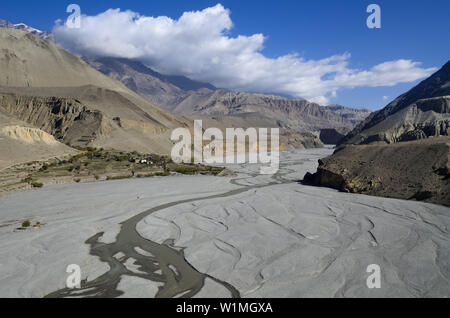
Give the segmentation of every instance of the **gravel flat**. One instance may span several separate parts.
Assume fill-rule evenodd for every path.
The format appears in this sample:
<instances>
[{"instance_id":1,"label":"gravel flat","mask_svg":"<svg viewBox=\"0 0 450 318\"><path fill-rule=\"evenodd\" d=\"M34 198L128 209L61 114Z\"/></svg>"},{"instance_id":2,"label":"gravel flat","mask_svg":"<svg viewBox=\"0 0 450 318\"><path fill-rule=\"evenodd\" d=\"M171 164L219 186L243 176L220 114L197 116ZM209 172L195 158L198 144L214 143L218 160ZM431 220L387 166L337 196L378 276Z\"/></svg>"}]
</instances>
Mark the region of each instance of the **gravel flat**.
<instances>
[{"instance_id":1,"label":"gravel flat","mask_svg":"<svg viewBox=\"0 0 450 318\"><path fill-rule=\"evenodd\" d=\"M181 297L419 297L450 297L450 208L431 204L342 193L330 189L305 186L298 182L306 172L315 172L317 160L332 154L331 148L284 152L280 172L273 176L258 176L259 167L254 165L234 165L227 167L236 173L231 177L184 176L51 186L38 190L11 195L0 200L0 297ZM65 290L66 268L68 264L80 264L84 281L80 290ZM378 264L381 270L381 289L370 289L366 286L367 266ZM16 230L24 219L44 224L40 229Z\"/></svg>"}]
</instances>

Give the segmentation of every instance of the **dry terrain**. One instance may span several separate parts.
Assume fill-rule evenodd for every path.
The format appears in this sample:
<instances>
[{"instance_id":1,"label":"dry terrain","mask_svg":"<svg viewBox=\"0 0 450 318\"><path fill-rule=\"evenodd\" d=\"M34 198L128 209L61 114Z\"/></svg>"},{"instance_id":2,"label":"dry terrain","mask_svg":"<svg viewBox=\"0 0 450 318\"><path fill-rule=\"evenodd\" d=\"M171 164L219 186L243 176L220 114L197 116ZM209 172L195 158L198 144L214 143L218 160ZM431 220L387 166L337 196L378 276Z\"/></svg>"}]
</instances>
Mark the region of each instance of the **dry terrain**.
<instances>
[{"instance_id":1,"label":"dry terrain","mask_svg":"<svg viewBox=\"0 0 450 318\"><path fill-rule=\"evenodd\" d=\"M120 180L81 184L50 185L40 189L9 195L0 200L0 297L213 297L224 298L234 296L255 298L276 297L450 297L450 217L449 208L432 204L343 193L330 189L305 186L298 182L306 172L315 172L318 159L329 155L333 150L325 148L283 153L280 172L272 176L259 175L259 165L234 165L226 167L236 174L230 177L198 176L179 176ZM81 289L68 290L64 287L67 277L66 269L69 264L79 264L83 280ZM370 264L379 264L381 271L381 289L369 289L366 284L368 276L367 269ZM21 226L28 220L31 227Z\"/></svg>"},{"instance_id":2,"label":"dry terrain","mask_svg":"<svg viewBox=\"0 0 450 318\"><path fill-rule=\"evenodd\" d=\"M450 154L450 62L447 62L440 70L389 104L383 109L372 114L341 140L341 145L331 157L320 161L318 172L314 175L308 175L307 181L320 186L327 186L344 191L396 198L426 201L450 206L450 186L449 182Z\"/></svg>"},{"instance_id":3,"label":"dry terrain","mask_svg":"<svg viewBox=\"0 0 450 318\"><path fill-rule=\"evenodd\" d=\"M348 145L338 148L333 156L320 160L318 171L315 175L308 175L307 181L317 185L331 187L342 191L395 198L416 200L436 203L450 206L450 137L435 137L423 140L397 143L392 145L375 144L371 145Z\"/></svg>"}]
</instances>

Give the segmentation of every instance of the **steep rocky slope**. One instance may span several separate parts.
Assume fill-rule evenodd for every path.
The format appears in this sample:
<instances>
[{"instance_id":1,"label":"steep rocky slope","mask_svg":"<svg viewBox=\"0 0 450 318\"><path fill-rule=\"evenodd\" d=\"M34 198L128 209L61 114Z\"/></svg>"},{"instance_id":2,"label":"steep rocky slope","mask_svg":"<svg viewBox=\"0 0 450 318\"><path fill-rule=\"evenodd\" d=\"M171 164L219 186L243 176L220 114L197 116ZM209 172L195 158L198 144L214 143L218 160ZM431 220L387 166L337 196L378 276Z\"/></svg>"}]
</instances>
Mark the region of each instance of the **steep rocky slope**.
<instances>
[{"instance_id":1,"label":"steep rocky slope","mask_svg":"<svg viewBox=\"0 0 450 318\"><path fill-rule=\"evenodd\" d=\"M0 86L19 87L71 87L87 85L92 85L124 92L128 89L122 84L104 75L92 68L82 60L63 50L54 44L50 42L42 40L28 32L14 29L0 28L0 68L2 71L0 74Z\"/></svg>"},{"instance_id":2,"label":"steep rocky slope","mask_svg":"<svg viewBox=\"0 0 450 318\"><path fill-rule=\"evenodd\" d=\"M343 191L406 199L423 200L450 206L449 162L450 154L450 61L439 71L391 103L385 108L373 114L344 138L341 145L331 157L320 160L317 174L305 176L305 181L318 185L332 187Z\"/></svg>"},{"instance_id":3,"label":"steep rocky slope","mask_svg":"<svg viewBox=\"0 0 450 318\"><path fill-rule=\"evenodd\" d=\"M398 143L390 145L381 144L365 145L349 145L342 148L338 148L332 156L319 161L319 166L317 174L305 176L305 181L315 184L334 188L343 191L348 192L404 199L411 199L441 204L450 206L450 137L436 137L427 139Z\"/></svg>"},{"instance_id":4,"label":"steep rocky slope","mask_svg":"<svg viewBox=\"0 0 450 318\"><path fill-rule=\"evenodd\" d=\"M277 120L281 126L301 131L311 132L323 129L335 129L343 133L350 131L357 123L368 115L370 111L364 110L358 110L359 119L350 119L343 115L344 109L340 109L338 113L331 108L325 107L303 100L293 100L278 96L270 95L244 93L222 90L207 93L198 92L192 98L184 100L178 105L176 111L192 109L190 112L208 115L233 115L249 113L258 113L264 116ZM352 112L355 110L348 110Z\"/></svg>"},{"instance_id":5,"label":"steep rocky slope","mask_svg":"<svg viewBox=\"0 0 450 318\"><path fill-rule=\"evenodd\" d=\"M176 106L178 103L189 95L188 91L194 91L203 89L207 91L212 91L216 89L213 85L192 80L183 76L178 76L164 75L157 72L136 61L122 58L112 58L105 57L96 59L88 58L84 58L88 63L102 73L123 83L130 89L157 105L170 110L170 106Z\"/></svg>"},{"instance_id":6,"label":"steep rocky slope","mask_svg":"<svg viewBox=\"0 0 450 318\"><path fill-rule=\"evenodd\" d=\"M103 136L108 134L111 129L110 124L106 117L99 111L90 110L78 101L73 99L53 97L20 96L13 94L0 94L0 107L6 113L14 117L40 128L66 144L79 144L83 141L87 143L96 139L97 136Z\"/></svg>"},{"instance_id":7,"label":"steep rocky slope","mask_svg":"<svg viewBox=\"0 0 450 318\"><path fill-rule=\"evenodd\" d=\"M26 122L53 135L58 139L68 144L101 146L133 151L168 153L173 145L169 139L171 128L189 125L184 119L174 116L158 108L117 81L99 72L80 59L63 50L52 43L44 41L33 35L24 31L14 29L0 28L0 108L4 113Z\"/></svg>"},{"instance_id":8,"label":"steep rocky slope","mask_svg":"<svg viewBox=\"0 0 450 318\"><path fill-rule=\"evenodd\" d=\"M367 119L360 124L342 140L342 143L353 144L366 144L374 142L380 142L393 143L401 141L413 140L442 135L446 136L450 135L450 60L437 72L406 93L400 96L383 109L370 115Z\"/></svg>"},{"instance_id":9,"label":"steep rocky slope","mask_svg":"<svg viewBox=\"0 0 450 318\"><path fill-rule=\"evenodd\" d=\"M59 142L51 135L41 130L36 128L29 124L9 116L0 111L0 170L14 164L23 163L33 161L46 160L53 157L60 157L77 153L77 151Z\"/></svg>"}]
</instances>

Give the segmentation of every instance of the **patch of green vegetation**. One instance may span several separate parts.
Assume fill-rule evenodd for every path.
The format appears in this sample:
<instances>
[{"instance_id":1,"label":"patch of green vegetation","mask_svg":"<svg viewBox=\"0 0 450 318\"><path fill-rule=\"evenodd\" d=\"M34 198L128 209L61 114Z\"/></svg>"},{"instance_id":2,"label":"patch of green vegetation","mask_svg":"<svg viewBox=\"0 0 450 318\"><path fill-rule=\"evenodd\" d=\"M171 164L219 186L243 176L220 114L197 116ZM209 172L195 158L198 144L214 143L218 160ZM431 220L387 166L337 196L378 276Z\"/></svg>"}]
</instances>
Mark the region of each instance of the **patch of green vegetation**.
<instances>
[{"instance_id":1,"label":"patch of green vegetation","mask_svg":"<svg viewBox=\"0 0 450 318\"><path fill-rule=\"evenodd\" d=\"M170 172L169 171L166 171L162 172L157 172L146 174L139 174L135 176L138 178L147 178L156 177L169 176L170 174Z\"/></svg>"},{"instance_id":2,"label":"patch of green vegetation","mask_svg":"<svg viewBox=\"0 0 450 318\"><path fill-rule=\"evenodd\" d=\"M22 226L23 228L27 228L31 226L31 222L28 220L26 220L22 222Z\"/></svg>"},{"instance_id":3,"label":"patch of green vegetation","mask_svg":"<svg viewBox=\"0 0 450 318\"><path fill-rule=\"evenodd\" d=\"M126 152L114 150L97 149L92 147L85 148L77 147L80 153L62 160L55 159L44 162L34 162L20 166L20 170L16 170L12 177L8 175L8 183L2 186L2 189L12 189L17 185L29 184L35 188L42 188L48 179L56 180L64 182L79 182L86 178L98 180L116 180L134 178L145 178L171 176L174 172L186 175L194 175L198 174L207 175L217 175L224 169L200 165L190 164L175 164L168 156L152 154L143 154L136 152ZM9 181L13 176L19 176L17 179Z\"/></svg>"},{"instance_id":4,"label":"patch of green vegetation","mask_svg":"<svg viewBox=\"0 0 450 318\"><path fill-rule=\"evenodd\" d=\"M155 173L155 176L169 176L171 174L169 170L168 172L167 170L163 172L159 172Z\"/></svg>"},{"instance_id":5,"label":"patch of green vegetation","mask_svg":"<svg viewBox=\"0 0 450 318\"><path fill-rule=\"evenodd\" d=\"M23 183L28 183L30 184L33 180L30 174L29 176L28 176L20 181Z\"/></svg>"},{"instance_id":6,"label":"patch of green vegetation","mask_svg":"<svg viewBox=\"0 0 450 318\"><path fill-rule=\"evenodd\" d=\"M129 179L134 177L131 175L124 175L122 176L108 176L107 178L108 182L110 180L116 180Z\"/></svg>"},{"instance_id":7,"label":"patch of green vegetation","mask_svg":"<svg viewBox=\"0 0 450 318\"><path fill-rule=\"evenodd\" d=\"M71 157L68 161L70 162L68 163L73 163L78 161L87 155L85 154L87 153L82 153Z\"/></svg>"},{"instance_id":8,"label":"patch of green vegetation","mask_svg":"<svg viewBox=\"0 0 450 318\"><path fill-rule=\"evenodd\" d=\"M191 175L195 174L199 172L197 168L196 170L196 167L186 166L182 166L180 167L176 167L174 168L174 172L186 175Z\"/></svg>"}]
</instances>

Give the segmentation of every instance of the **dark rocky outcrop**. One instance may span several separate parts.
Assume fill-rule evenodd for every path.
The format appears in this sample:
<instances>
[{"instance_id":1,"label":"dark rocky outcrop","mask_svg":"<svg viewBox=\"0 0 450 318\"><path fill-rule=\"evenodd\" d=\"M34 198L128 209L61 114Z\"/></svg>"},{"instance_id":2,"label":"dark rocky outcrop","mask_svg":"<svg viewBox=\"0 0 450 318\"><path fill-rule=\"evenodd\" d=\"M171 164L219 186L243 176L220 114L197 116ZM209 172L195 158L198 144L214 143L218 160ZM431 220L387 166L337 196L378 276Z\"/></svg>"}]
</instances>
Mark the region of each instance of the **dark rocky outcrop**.
<instances>
[{"instance_id":1,"label":"dark rocky outcrop","mask_svg":"<svg viewBox=\"0 0 450 318\"><path fill-rule=\"evenodd\" d=\"M450 206L449 162L450 152L450 61L437 72L406 93L399 97L383 109L371 115L344 138L332 156L320 161L317 173L307 175L304 181L316 185L325 186L348 192L431 202Z\"/></svg>"},{"instance_id":2,"label":"dark rocky outcrop","mask_svg":"<svg viewBox=\"0 0 450 318\"><path fill-rule=\"evenodd\" d=\"M306 175L304 181L314 185L330 187L344 192L365 194L403 199L410 199L435 203L450 206L450 137L437 137L400 143L389 145L384 144L364 145L347 145L339 147L332 156L319 161L318 173Z\"/></svg>"},{"instance_id":3,"label":"dark rocky outcrop","mask_svg":"<svg viewBox=\"0 0 450 318\"><path fill-rule=\"evenodd\" d=\"M325 144L331 145L335 145L339 143L345 136L334 129L322 129L320 132L320 140Z\"/></svg>"},{"instance_id":4,"label":"dark rocky outcrop","mask_svg":"<svg viewBox=\"0 0 450 318\"><path fill-rule=\"evenodd\" d=\"M109 123L107 119L101 112L89 109L76 100L72 99L53 97L41 97L21 96L13 94L0 94L0 110L4 113L28 123L52 135L58 140L64 143L72 145L87 145L98 137L107 135L109 131Z\"/></svg>"}]
</instances>

